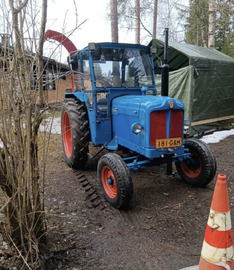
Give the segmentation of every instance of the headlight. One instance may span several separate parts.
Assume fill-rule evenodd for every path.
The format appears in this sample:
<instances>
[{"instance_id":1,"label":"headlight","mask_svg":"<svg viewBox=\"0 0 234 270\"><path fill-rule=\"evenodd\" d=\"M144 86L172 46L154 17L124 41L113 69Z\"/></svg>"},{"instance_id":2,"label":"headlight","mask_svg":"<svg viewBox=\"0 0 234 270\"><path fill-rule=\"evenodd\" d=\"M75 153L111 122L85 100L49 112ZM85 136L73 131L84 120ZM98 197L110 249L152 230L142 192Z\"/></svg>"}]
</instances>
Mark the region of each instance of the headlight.
<instances>
[{"instance_id":1,"label":"headlight","mask_svg":"<svg viewBox=\"0 0 234 270\"><path fill-rule=\"evenodd\" d=\"M190 120L184 120L184 129L185 131L189 129L191 127L191 123Z\"/></svg>"},{"instance_id":2,"label":"headlight","mask_svg":"<svg viewBox=\"0 0 234 270\"><path fill-rule=\"evenodd\" d=\"M140 133L143 129L142 125L139 123L134 123L132 126L132 131L136 134Z\"/></svg>"}]
</instances>

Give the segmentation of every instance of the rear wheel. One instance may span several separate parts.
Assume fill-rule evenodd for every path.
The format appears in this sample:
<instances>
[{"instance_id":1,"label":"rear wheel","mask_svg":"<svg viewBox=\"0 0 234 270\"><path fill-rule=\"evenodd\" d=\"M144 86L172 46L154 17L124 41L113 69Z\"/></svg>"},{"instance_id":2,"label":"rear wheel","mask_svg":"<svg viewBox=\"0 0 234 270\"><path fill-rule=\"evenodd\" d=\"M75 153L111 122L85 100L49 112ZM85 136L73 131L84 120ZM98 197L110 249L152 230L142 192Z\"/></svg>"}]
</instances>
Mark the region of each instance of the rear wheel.
<instances>
[{"instance_id":1,"label":"rear wheel","mask_svg":"<svg viewBox=\"0 0 234 270\"><path fill-rule=\"evenodd\" d=\"M90 135L88 118L86 109L84 104L80 102L73 99L68 99L65 103L62 108L61 117L62 143L65 156L66 163L71 167L77 169L82 169L84 166L88 158L87 153L88 155L88 146L90 139Z\"/></svg>"},{"instance_id":2,"label":"rear wheel","mask_svg":"<svg viewBox=\"0 0 234 270\"><path fill-rule=\"evenodd\" d=\"M176 162L176 166L177 170L183 181L189 184L196 186L203 187L207 185L214 178L216 171L216 161L214 155L211 150L209 146L205 143L199 140L193 138L191 139L187 139L184 144L185 148L188 148L191 154L191 159L187 160L183 162Z\"/></svg>"},{"instance_id":3,"label":"rear wheel","mask_svg":"<svg viewBox=\"0 0 234 270\"><path fill-rule=\"evenodd\" d=\"M120 156L114 153L108 153L100 158L98 165L98 175L101 188L104 194L105 199L113 206L117 208L124 208L129 204L132 197L133 191L133 186L132 181L129 170L124 162Z\"/></svg>"}]
</instances>

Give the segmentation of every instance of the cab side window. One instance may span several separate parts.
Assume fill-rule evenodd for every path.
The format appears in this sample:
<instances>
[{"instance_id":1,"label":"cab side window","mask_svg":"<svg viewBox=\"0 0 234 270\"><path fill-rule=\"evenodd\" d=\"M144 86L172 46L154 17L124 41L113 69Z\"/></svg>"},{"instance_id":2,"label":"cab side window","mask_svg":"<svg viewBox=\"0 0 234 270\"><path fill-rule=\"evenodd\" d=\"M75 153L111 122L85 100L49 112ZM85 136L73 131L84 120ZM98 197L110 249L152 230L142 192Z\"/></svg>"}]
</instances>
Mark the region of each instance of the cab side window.
<instances>
[{"instance_id":1,"label":"cab side window","mask_svg":"<svg viewBox=\"0 0 234 270\"><path fill-rule=\"evenodd\" d=\"M89 60L89 58L88 51L82 54L82 71L81 69L82 77L82 89L85 91L91 90L92 89L90 73Z\"/></svg>"},{"instance_id":2,"label":"cab side window","mask_svg":"<svg viewBox=\"0 0 234 270\"><path fill-rule=\"evenodd\" d=\"M92 88L90 72L89 57L88 50L81 55L81 76L82 86L82 90L86 92L88 100L89 108L92 109L93 105L93 99Z\"/></svg>"}]
</instances>

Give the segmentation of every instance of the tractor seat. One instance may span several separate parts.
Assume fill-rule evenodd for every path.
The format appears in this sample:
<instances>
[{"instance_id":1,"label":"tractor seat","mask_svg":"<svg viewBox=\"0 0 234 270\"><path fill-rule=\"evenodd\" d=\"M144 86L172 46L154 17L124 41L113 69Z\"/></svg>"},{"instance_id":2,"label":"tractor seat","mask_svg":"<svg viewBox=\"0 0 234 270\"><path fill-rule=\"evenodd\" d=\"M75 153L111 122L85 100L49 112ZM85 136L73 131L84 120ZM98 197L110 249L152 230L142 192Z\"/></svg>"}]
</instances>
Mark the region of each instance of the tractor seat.
<instances>
[{"instance_id":1,"label":"tractor seat","mask_svg":"<svg viewBox=\"0 0 234 270\"><path fill-rule=\"evenodd\" d=\"M102 98L98 100L97 103L97 107L100 112L107 112L107 107L108 109L107 103L107 99L106 98Z\"/></svg>"}]
</instances>

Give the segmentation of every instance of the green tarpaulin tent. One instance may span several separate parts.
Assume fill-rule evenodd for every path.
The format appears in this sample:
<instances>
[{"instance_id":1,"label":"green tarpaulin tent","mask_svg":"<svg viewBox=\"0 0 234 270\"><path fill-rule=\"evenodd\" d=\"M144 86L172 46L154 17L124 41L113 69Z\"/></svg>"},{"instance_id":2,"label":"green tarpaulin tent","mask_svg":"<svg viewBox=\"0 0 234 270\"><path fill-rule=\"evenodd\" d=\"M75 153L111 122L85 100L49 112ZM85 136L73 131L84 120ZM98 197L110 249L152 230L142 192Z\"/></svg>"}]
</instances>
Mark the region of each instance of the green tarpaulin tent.
<instances>
[{"instance_id":1,"label":"green tarpaulin tent","mask_svg":"<svg viewBox=\"0 0 234 270\"><path fill-rule=\"evenodd\" d=\"M185 44L174 42L169 42L168 53L168 63L170 68L169 79L169 96L180 99L185 104L185 118L191 121L191 128L187 131L188 135L201 134L210 130L219 129L229 126L234 122L234 58L228 56L214 49ZM150 45L156 48L156 53L154 56L154 62L156 77L157 91L160 95L161 87L160 65L163 63L164 43L160 40L155 39L151 41Z\"/></svg>"}]
</instances>

